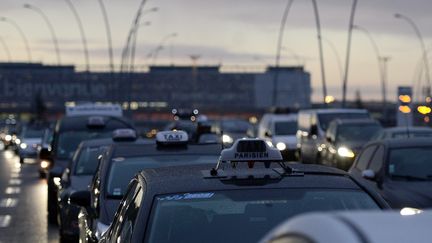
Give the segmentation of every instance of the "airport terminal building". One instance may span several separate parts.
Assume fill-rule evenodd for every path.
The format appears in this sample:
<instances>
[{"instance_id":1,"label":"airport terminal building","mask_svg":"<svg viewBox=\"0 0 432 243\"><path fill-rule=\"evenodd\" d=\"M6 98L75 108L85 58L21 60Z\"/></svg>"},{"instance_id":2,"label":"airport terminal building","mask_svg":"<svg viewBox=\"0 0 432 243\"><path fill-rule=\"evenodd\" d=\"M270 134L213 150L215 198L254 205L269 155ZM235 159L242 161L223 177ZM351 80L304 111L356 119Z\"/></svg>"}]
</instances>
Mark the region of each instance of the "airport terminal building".
<instances>
[{"instance_id":1,"label":"airport terminal building","mask_svg":"<svg viewBox=\"0 0 432 243\"><path fill-rule=\"evenodd\" d=\"M277 107L305 108L311 106L311 89L310 74L304 71L303 67L283 67L276 69L271 67L261 72L223 72L219 66L151 66L147 72L123 73L97 72L76 72L74 66L50 66L39 64L2 63L0 67L0 112L31 112L36 103L43 103L50 112L63 112L66 102L120 102L124 108L138 112L167 111L173 108L195 108L205 111L230 112L256 112L268 109L272 104L273 86L276 72L278 72L278 80L276 86Z\"/></svg>"}]
</instances>

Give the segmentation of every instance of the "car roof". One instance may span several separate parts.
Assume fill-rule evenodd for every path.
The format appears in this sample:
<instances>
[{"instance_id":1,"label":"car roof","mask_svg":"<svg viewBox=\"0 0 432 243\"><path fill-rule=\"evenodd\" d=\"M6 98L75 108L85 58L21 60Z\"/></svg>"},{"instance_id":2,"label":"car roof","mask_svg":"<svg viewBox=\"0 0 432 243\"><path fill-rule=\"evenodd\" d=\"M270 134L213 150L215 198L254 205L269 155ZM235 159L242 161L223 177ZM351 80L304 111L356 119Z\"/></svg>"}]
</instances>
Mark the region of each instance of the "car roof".
<instances>
[{"instance_id":1,"label":"car roof","mask_svg":"<svg viewBox=\"0 0 432 243\"><path fill-rule=\"evenodd\" d=\"M112 144L112 154L114 157L123 156L131 157L161 154L165 155L172 154L180 154L178 153L187 154L212 154L219 155L222 148L221 145L216 143L208 144L188 144L187 146L167 147L159 147L154 140L143 140L142 142L128 143L118 143Z\"/></svg>"},{"instance_id":2,"label":"car roof","mask_svg":"<svg viewBox=\"0 0 432 243\"><path fill-rule=\"evenodd\" d=\"M344 171L334 168L317 165L308 165L297 163L288 163L290 167L305 174L301 176L281 176L275 170L262 168L246 169L231 169L229 165L224 166L227 168L222 172L232 173L239 178L247 178L253 176L256 180L249 180L250 184L247 185L253 188L285 188L289 186L291 188L302 188L306 187L319 188L361 189L359 185ZM166 194L197 191L222 190L238 189L240 184L245 182L241 179L237 180L230 176L226 178L211 178L208 173L215 165L188 165L186 166L179 166L165 167L153 169L145 169L140 174L145 181L147 188L151 190L156 194ZM262 179L268 175L273 178L277 178L273 183L265 182L264 184Z\"/></svg>"},{"instance_id":3,"label":"car roof","mask_svg":"<svg viewBox=\"0 0 432 243\"><path fill-rule=\"evenodd\" d=\"M407 130L411 132L415 132L418 131L422 132L424 131L428 132L432 132L432 128L426 127L414 126L410 126L408 127L396 127L386 128L382 131L385 132L406 132Z\"/></svg>"},{"instance_id":4,"label":"car roof","mask_svg":"<svg viewBox=\"0 0 432 243\"><path fill-rule=\"evenodd\" d=\"M313 113L324 114L341 113L368 113L368 111L364 109L309 109L305 110L302 110L298 112L301 113Z\"/></svg>"},{"instance_id":5,"label":"car roof","mask_svg":"<svg viewBox=\"0 0 432 243\"><path fill-rule=\"evenodd\" d=\"M418 137L414 137L412 138L392 138L375 141L370 142L368 145L370 144L374 144L378 143L383 144L388 147L391 148L415 147L419 146L420 147L428 146L432 146L432 139L430 138Z\"/></svg>"},{"instance_id":6,"label":"car roof","mask_svg":"<svg viewBox=\"0 0 432 243\"><path fill-rule=\"evenodd\" d=\"M88 126L87 126L89 118L94 116L84 115L86 116L67 116L58 121L57 125L55 129L56 131L85 130L89 130ZM104 117L106 125L102 130L112 130L116 128L133 128L131 122L126 119L122 117L116 117L108 116L98 115L95 117Z\"/></svg>"},{"instance_id":7,"label":"car roof","mask_svg":"<svg viewBox=\"0 0 432 243\"><path fill-rule=\"evenodd\" d=\"M419 214L406 216L401 215L403 211L358 211L356 212L309 213L297 216L281 224L268 234L261 242L264 243L269 242L270 239L274 239L284 235L302 235L314 242L319 243L347 242L360 243L366 242L373 243L413 242L423 243L421 242L430 242L432 233L429 229L432 222L432 212L428 211Z\"/></svg>"},{"instance_id":8,"label":"car roof","mask_svg":"<svg viewBox=\"0 0 432 243\"><path fill-rule=\"evenodd\" d=\"M343 125L348 124L352 125L359 124L375 124L379 125L379 122L373 119L336 119L331 122L337 123L339 125Z\"/></svg>"}]
</instances>

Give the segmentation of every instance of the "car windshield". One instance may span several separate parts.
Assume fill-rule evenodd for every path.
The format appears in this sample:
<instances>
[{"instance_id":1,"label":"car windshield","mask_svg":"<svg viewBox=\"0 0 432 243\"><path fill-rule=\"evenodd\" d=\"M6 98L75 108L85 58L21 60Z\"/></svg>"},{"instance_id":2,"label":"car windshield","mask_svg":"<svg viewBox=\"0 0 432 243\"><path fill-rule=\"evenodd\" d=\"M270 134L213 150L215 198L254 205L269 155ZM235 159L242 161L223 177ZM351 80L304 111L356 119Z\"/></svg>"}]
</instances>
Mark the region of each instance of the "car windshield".
<instances>
[{"instance_id":1,"label":"car windshield","mask_svg":"<svg viewBox=\"0 0 432 243\"><path fill-rule=\"evenodd\" d=\"M89 131L68 131L60 134L59 136L57 145L58 145L56 154L59 159L70 159L73 155L79 144L84 140L94 139L101 138L108 138L112 136L112 131L97 132Z\"/></svg>"},{"instance_id":2,"label":"car windshield","mask_svg":"<svg viewBox=\"0 0 432 243\"><path fill-rule=\"evenodd\" d=\"M103 151L106 147L84 147L79 153L76 163L75 171L75 175L94 175L98 166L98 157Z\"/></svg>"},{"instance_id":3,"label":"car windshield","mask_svg":"<svg viewBox=\"0 0 432 243\"><path fill-rule=\"evenodd\" d=\"M25 128L27 129L23 129L22 136L22 138L38 138L42 139L42 138L44 134L44 130L38 129L33 129Z\"/></svg>"},{"instance_id":4,"label":"car windshield","mask_svg":"<svg viewBox=\"0 0 432 243\"><path fill-rule=\"evenodd\" d=\"M328 114L320 114L318 115L319 123L321 127L324 131L326 131L330 122L336 119L365 119L370 118L368 114L366 113L330 113Z\"/></svg>"},{"instance_id":5,"label":"car windshield","mask_svg":"<svg viewBox=\"0 0 432 243\"><path fill-rule=\"evenodd\" d=\"M297 122L293 121L277 121L279 122L275 122L275 128L274 135L295 135L297 131Z\"/></svg>"},{"instance_id":6,"label":"car windshield","mask_svg":"<svg viewBox=\"0 0 432 243\"><path fill-rule=\"evenodd\" d=\"M237 120L226 120L221 122L221 130L225 133L246 133L251 129L251 125L247 121Z\"/></svg>"},{"instance_id":7,"label":"car windshield","mask_svg":"<svg viewBox=\"0 0 432 243\"><path fill-rule=\"evenodd\" d=\"M336 189L261 189L257 190L241 190L163 195L156 197L152 212L149 234L147 236L147 242L156 243L187 242L191 243L212 242L256 242L274 227L289 218L302 213L314 211L379 209L378 205L365 193L360 191ZM215 229L218 233L213 235Z\"/></svg>"},{"instance_id":8,"label":"car windshield","mask_svg":"<svg viewBox=\"0 0 432 243\"><path fill-rule=\"evenodd\" d=\"M432 137L432 131L423 131L419 132L419 131L414 132L410 131L408 132L402 132L394 133L392 137L395 138L399 138L416 137Z\"/></svg>"},{"instance_id":9,"label":"car windshield","mask_svg":"<svg viewBox=\"0 0 432 243\"><path fill-rule=\"evenodd\" d=\"M432 179L432 147L418 147L416 148L408 148L394 149L390 150L388 171L390 176L394 179L412 179L427 180Z\"/></svg>"},{"instance_id":10,"label":"car windshield","mask_svg":"<svg viewBox=\"0 0 432 243\"><path fill-rule=\"evenodd\" d=\"M341 144L339 143L360 142L366 142L370 140L376 133L380 131L381 127L377 124L366 124L362 125L358 124L354 124L356 125L345 125L339 126L337 132L336 143Z\"/></svg>"},{"instance_id":11,"label":"car windshield","mask_svg":"<svg viewBox=\"0 0 432 243\"><path fill-rule=\"evenodd\" d=\"M175 154L177 155L160 155L126 158L122 157L114 158L113 163L110 169L107 188L107 195L110 197L122 197L126 190L129 182L133 177L137 173L144 169L178 165L201 164L215 164L218 160L219 155L200 154L188 155Z\"/></svg>"}]
</instances>

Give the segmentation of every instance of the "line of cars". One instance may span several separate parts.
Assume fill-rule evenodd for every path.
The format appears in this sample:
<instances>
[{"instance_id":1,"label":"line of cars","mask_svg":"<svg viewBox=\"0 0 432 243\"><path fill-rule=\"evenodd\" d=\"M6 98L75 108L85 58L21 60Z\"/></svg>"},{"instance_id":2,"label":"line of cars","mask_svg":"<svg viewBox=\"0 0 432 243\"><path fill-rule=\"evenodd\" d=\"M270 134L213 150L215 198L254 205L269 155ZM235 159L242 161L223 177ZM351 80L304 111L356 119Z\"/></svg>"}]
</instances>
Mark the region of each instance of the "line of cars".
<instances>
[{"instance_id":1,"label":"line of cars","mask_svg":"<svg viewBox=\"0 0 432 243\"><path fill-rule=\"evenodd\" d=\"M378 210L410 206L419 208L430 207L426 204L410 203L420 201L400 192L402 183L419 182L413 186L426 195L430 173L427 169L427 161L432 145L425 140L422 149L399 152L396 148L404 150L411 140L402 145L379 139L361 151L346 142L370 136L382 129L364 110L322 110L300 111L299 115L266 115L258 128L260 139L246 138L231 141L229 145L221 139L208 139L210 126L204 122L197 127L203 134L196 134L191 129L184 133L179 125L190 124L179 120L168 131L157 133L155 139L139 139L131 122L122 117L121 108L114 106L77 106L56 124L49 147L40 149L40 162L47 161L48 195L48 214L51 223L59 223L61 242L256 242L274 227L286 220L303 213L342 210ZM337 155L354 153L354 156L346 156L353 165L348 172L331 167L339 164L316 165L333 159L324 157L319 153L332 146ZM317 155L312 161L286 162L296 155L305 160L308 151L302 144L315 143ZM416 168L411 166L409 155L413 153L419 154ZM337 142L342 140L347 151L341 152Z\"/></svg>"}]
</instances>

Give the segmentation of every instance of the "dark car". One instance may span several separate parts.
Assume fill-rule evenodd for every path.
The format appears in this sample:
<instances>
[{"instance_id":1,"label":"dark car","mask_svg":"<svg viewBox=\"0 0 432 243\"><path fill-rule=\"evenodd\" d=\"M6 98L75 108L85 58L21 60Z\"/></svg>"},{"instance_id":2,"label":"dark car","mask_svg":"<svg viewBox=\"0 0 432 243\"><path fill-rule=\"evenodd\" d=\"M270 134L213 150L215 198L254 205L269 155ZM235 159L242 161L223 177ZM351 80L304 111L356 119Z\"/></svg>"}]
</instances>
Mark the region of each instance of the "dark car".
<instances>
[{"instance_id":1,"label":"dark car","mask_svg":"<svg viewBox=\"0 0 432 243\"><path fill-rule=\"evenodd\" d=\"M351 167L356 155L367 142L378 132L382 129L381 125L376 121L371 119L351 119L347 120L337 119L330 123L326 132L325 141L320 145L319 149L320 153L318 159L318 163L335 167L340 169L347 170Z\"/></svg>"},{"instance_id":2,"label":"dark car","mask_svg":"<svg viewBox=\"0 0 432 243\"><path fill-rule=\"evenodd\" d=\"M53 140L51 144L51 150L49 153L49 159L52 163L47 176L48 190L48 218L50 223L57 224L57 188L54 183L54 178L59 181L64 170L70 162L75 151L78 146L83 140L103 138L107 138L112 136L112 132L117 129L128 128L133 128L132 124L127 120L122 117L98 114L100 115L79 115L67 116L57 122L54 131ZM42 155L48 151L41 151Z\"/></svg>"},{"instance_id":3,"label":"dark car","mask_svg":"<svg viewBox=\"0 0 432 243\"><path fill-rule=\"evenodd\" d=\"M151 144L131 144L127 145L119 144L115 144L111 145L101 159L99 168L92 182L90 192L86 191L79 191L72 194L71 198L76 194L84 194L91 203L81 208L81 212L79 217L80 237L80 242L92 242L97 241L112 221L116 210L119 205L120 201L126 192L128 184L135 174L146 168L156 168L174 165L212 163L218 158L221 148L221 144L188 144L188 137L186 132L182 131L168 131L164 132L159 132L156 136L156 141Z\"/></svg>"},{"instance_id":4,"label":"dark car","mask_svg":"<svg viewBox=\"0 0 432 243\"><path fill-rule=\"evenodd\" d=\"M432 208L432 165L431 161L432 155L432 140L423 138L412 138L410 139L400 139L384 140L372 142L365 147L359 155L349 172L353 176L375 188L390 205L391 207L399 209L404 207L423 208Z\"/></svg>"},{"instance_id":5,"label":"dark car","mask_svg":"<svg viewBox=\"0 0 432 243\"><path fill-rule=\"evenodd\" d=\"M372 190L362 186L345 172L334 168L294 163L283 163L280 151L267 145L264 140L252 139L243 139L233 144L232 148L223 150L217 167L206 165L167 167L143 171L134 178L118 209L114 221L100 242L147 242L151 243L186 242L192 243L205 242L209 243L218 242L256 242L272 228L288 218L305 212L316 211L370 209L388 208L388 206L382 198ZM271 166L272 161L283 166ZM264 166L259 162L264 162Z\"/></svg>"},{"instance_id":6,"label":"dark car","mask_svg":"<svg viewBox=\"0 0 432 243\"><path fill-rule=\"evenodd\" d=\"M431 138L432 136L432 129L429 127L415 127L411 126L405 127L401 126L403 127L398 127L386 128L377 133L372 139L373 140L391 139L400 138L426 137Z\"/></svg>"},{"instance_id":7,"label":"dark car","mask_svg":"<svg viewBox=\"0 0 432 243\"><path fill-rule=\"evenodd\" d=\"M41 179L46 178L46 176L49 170L51 163L49 159L50 155L52 139L53 139L53 129L51 128L47 128L44 132L41 143L38 147L37 150L38 155L37 156L39 168L38 167L39 176Z\"/></svg>"},{"instance_id":8,"label":"dark car","mask_svg":"<svg viewBox=\"0 0 432 243\"><path fill-rule=\"evenodd\" d=\"M20 163L24 163L25 159L37 159L38 153L37 147L41 145L44 134L46 128L42 126L35 126L27 125L23 127L21 132L16 140L18 148L17 149Z\"/></svg>"},{"instance_id":9,"label":"dark car","mask_svg":"<svg viewBox=\"0 0 432 243\"><path fill-rule=\"evenodd\" d=\"M222 134L222 142L223 142L225 146L230 146L238 139L246 137L253 137L254 135L253 126L248 121L239 119L223 119L217 123L217 133Z\"/></svg>"}]
</instances>

